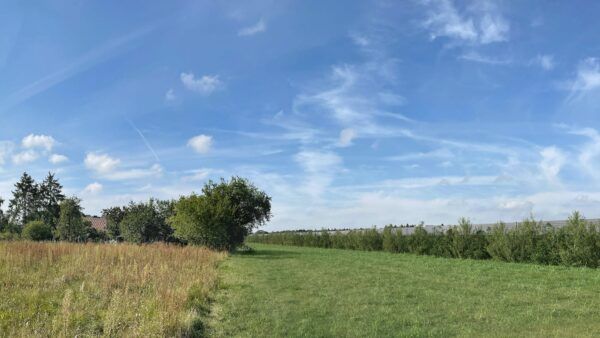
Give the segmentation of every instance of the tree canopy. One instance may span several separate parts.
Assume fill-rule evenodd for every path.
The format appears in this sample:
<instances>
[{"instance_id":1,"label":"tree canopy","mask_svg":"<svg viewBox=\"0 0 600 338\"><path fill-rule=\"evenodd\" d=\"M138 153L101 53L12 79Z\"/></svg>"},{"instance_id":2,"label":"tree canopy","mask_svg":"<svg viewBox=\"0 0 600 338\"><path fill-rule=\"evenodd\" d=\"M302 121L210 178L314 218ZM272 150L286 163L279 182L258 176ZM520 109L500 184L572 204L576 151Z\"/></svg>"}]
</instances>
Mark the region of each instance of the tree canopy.
<instances>
[{"instance_id":1,"label":"tree canopy","mask_svg":"<svg viewBox=\"0 0 600 338\"><path fill-rule=\"evenodd\" d=\"M194 194L186 197L181 197L175 205L175 213L170 219L170 223L175 230L175 236L192 244L206 245L212 248L232 250L243 243L245 237L251 233L252 229L261 225L268 221L271 216L271 198L264 192L260 190L247 180L239 177L233 177L228 182L223 179L218 183L210 181L203 187L201 195Z\"/></svg>"}]
</instances>

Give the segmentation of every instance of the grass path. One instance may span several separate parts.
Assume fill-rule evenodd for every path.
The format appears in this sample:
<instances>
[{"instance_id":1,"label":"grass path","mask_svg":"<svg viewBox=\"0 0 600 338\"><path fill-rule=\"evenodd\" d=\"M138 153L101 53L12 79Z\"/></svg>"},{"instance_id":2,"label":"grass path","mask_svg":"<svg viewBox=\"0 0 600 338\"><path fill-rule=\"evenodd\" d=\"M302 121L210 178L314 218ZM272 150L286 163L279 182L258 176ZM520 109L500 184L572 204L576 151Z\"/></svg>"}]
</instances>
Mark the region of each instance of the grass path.
<instances>
[{"instance_id":1,"label":"grass path","mask_svg":"<svg viewBox=\"0 0 600 338\"><path fill-rule=\"evenodd\" d=\"M600 270L502 263L489 261L457 260L400 254L292 247L253 244L255 254L234 255L221 265L222 289L216 296L210 334L217 337L374 337L397 336L541 336L596 336L600 334Z\"/></svg>"}]
</instances>

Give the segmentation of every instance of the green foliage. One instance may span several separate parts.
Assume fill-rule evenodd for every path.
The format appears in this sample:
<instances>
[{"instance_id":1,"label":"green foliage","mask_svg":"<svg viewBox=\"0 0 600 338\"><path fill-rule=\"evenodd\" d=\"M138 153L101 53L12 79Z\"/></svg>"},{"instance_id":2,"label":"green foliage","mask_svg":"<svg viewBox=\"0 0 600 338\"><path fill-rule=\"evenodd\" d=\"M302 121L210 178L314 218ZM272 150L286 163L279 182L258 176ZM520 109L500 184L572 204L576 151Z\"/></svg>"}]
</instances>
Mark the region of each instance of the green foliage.
<instances>
[{"instance_id":1,"label":"green foliage","mask_svg":"<svg viewBox=\"0 0 600 338\"><path fill-rule=\"evenodd\" d=\"M86 241L89 237L91 226L90 222L84 220L79 198L74 197L63 199L60 205L60 214L56 232L58 238L65 241L78 242Z\"/></svg>"},{"instance_id":2,"label":"green foliage","mask_svg":"<svg viewBox=\"0 0 600 338\"><path fill-rule=\"evenodd\" d=\"M193 194L186 197L181 197L174 207L174 213L169 222L175 230L175 236L191 244L205 245L212 248L232 250L243 243L246 236L255 228L269 220L271 215L270 197L243 178L234 177L229 181L222 180L218 183L210 181L202 188L202 195Z\"/></svg>"},{"instance_id":3,"label":"green foliage","mask_svg":"<svg viewBox=\"0 0 600 338\"><path fill-rule=\"evenodd\" d=\"M117 240L121 240L120 224L124 217L126 212L126 208L120 207L113 207L102 210L102 216L107 219L107 235L110 239Z\"/></svg>"},{"instance_id":4,"label":"green foliage","mask_svg":"<svg viewBox=\"0 0 600 338\"><path fill-rule=\"evenodd\" d=\"M40 202L39 197L40 195L38 186L30 175L24 172L19 181L15 185L15 189L13 192L13 197L9 202L9 213L11 222L18 225L21 228L28 222L36 219Z\"/></svg>"},{"instance_id":5,"label":"green foliage","mask_svg":"<svg viewBox=\"0 0 600 338\"><path fill-rule=\"evenodd\" d=\"M65 195L62 192L62 186L51 172L47 176L39 186L38 204L40 209L38 213L40 219L53 228L56 228L56 225L60 216L60 203L65 199Z\"/></svg>"},{"instance_id":6,"label":"green foliage","mask_svg":"<svg viewBox=\"0 0 600 338\"><path fill-rule=\"evenodd\" d=\"M530 218L518 223L513 229L507 229L505 224L499 223L486 232L475 229L469 220L461 218L456 226L444 232L427 232L422 225L415 227L410 235L403 234L402 229L387 225L381 233L375 229L328 232L283 232L251 235L247 242L301 246L375 251L380 250L391 252L406 252L421 255L430 255L453 258L488 259L510 262L526 262L551 265L558 265L596 267L600 267L600 225L587 222L578 212L574 212L569 218L566 226L556 229Z\"/></svg>"},{"instance_id":7,"label":"green foliage","mask_svg":"<svg viewBox=\"0 0 600 338\"><path fill-rule=\"evenodd\" d=\"M597 224L591 224L582 217L579 212L575 212L568 218L567 226L562 229L564 239L560 249L560 257L563 264L571 266L579 266L598 267L600 258L600 236Z\"/></svg>"},{"instance_id":8,"label":"green foliage","mask_svg":"<svg viewBox=\"0 0 600 338\"><path fill-rule=\"evenodd\" d=\"M37 184L29 174L23 173L19 181L15 185L15 189L13 192L13 197L9 202L9 219L11 223L18 226L19 232L27 222L34 220L42 220L45 224L50 225L54 230L60 215L60 209L59 204L65 197L62 192L62 187L53 174L49 172L45 179L41 184ZM4 217L0 214L0 224Z\"/></svg>"},{"instance_id":9,"label":"green foliage","mask_svg":"<svg viewBox=\"0 0 600 338\"><path fill-rule=\"evenodd\" d=\"M4 201L0 196L0 232L4 232L7 227L8 224L8 220L3 211L2 206L4 202Z\"/></svg>"},{"instance_id":10,"label":"green foliage","mask_svg":"<svg viewBox=\"0 0 600 338\"><path fill-rule=\"evenodd\" d=\"M52 227L46 224L42 221L32 221L27 223L24 228L22 232L22 238L37 241L51 240L53 237L52 231Z\"/></svg>"},{"instance_id":11,"label":"green foliage","mask_svg":"<svg viewBox=\"0 0 600 338\"><path fill-rule=\"evenodd\" d=\"M160 241L168 241L171 237L172 233L172 229L167 223L167 218L171 215L168 211L170 207L166 206L169 202L155 200L151 198L148 202L138 203L131 202L124 210L124 214L119 226L120 235L124 241L139 243L146 243Z\"/></svg>"}]
</instances>

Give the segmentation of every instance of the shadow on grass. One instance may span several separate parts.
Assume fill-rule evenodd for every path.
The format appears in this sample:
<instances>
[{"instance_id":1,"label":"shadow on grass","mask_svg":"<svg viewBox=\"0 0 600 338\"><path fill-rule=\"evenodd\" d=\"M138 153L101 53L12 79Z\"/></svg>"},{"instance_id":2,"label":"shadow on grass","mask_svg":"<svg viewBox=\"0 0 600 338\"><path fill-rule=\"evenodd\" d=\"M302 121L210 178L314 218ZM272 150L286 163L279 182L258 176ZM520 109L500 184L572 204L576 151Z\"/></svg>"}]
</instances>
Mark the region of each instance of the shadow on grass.
<instances>
[{"instance_id":1,"label":"shadow on grass","mask_svg":"<svg viewBox=\"0 0 600 338\"><path fill-rule=\"evenodd\" d=\"M277 250L263 249L257 250L253 249L248 251L238 252L234 253L235 256L251 259L261 259L266 260L279 259L283 259L297 257L298 253L290 251L281 250Z\"/></svg>"}]
</instances>

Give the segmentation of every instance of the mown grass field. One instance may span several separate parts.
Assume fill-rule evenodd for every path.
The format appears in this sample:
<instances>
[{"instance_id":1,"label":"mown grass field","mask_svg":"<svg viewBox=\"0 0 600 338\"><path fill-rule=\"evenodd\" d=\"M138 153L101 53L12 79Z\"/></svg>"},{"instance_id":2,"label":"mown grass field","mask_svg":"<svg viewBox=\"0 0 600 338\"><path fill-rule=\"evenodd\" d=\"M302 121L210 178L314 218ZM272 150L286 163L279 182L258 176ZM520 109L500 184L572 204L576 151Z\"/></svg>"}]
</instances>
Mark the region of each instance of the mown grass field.
<instances>
[{"instance_id":1,"label":"mown grass field","mask_svg":"<svg viewBox=\"0 0 600 338\"><path fill-rule=\"evenodd\" d=\"M42 243L22 242L0 242L0 337L40 337L124 336L128 337L193 336L203 334L203 318L208 311L208 298L217 286L217 265L227 255L196 247L183 247L160 244L151 245Z\"/></svg>"},{"instance_id":2,"label":"mown grass field","mask_svg":"<svg viewBox=\"0 0 600 338\"><path fill-rule=\"evenodd\" d=\"M213 307L210 334L219 337L375 337L398 336L496 336L580 337L600 335L600 270L584 268L573 268L497 262L440 258L402 254L251 244L256 250L254 254L234 255L221 265L221 287Z\"/></svg>"}]
</instances>

